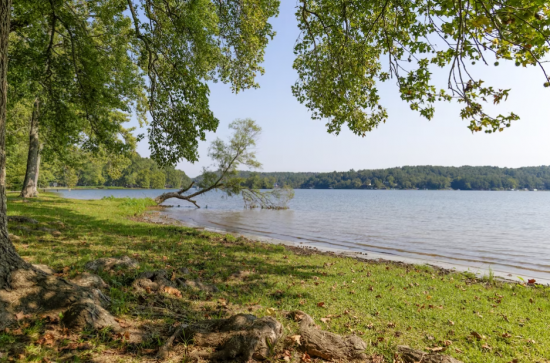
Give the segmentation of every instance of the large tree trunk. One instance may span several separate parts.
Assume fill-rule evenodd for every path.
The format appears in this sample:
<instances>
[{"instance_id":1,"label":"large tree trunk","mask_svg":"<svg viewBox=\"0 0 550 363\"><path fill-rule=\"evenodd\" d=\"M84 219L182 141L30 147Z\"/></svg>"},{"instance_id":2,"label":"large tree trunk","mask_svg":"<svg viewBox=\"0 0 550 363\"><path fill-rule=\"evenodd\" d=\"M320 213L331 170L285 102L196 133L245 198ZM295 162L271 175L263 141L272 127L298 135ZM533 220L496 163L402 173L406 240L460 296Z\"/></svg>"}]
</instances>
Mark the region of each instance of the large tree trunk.
<instances>
[{"instance_id":1,"label":"large tree trunk","mask_svg":"<svg viewBox=\"0 0 550 363\"><path fill-rule=\"evenodd\" d=\"M10 30L10 22L11 0L0 0L0 289L5 288L8 284L8 278L12 269L13 270L26 264L18 255L9 239L7 227L7 206L5 185L6 175L6 169L5 137L6 129L7 101L7 93L8 89L7 84L8 59L7 55L8 51L8 42ZM0 321L7 318L3 313L3 307L8 303L0 299Z\"/></svg>"},{"instance_id":2,"label":"large tree trunk","mask_svg":"<svg viewBox=\"0 0 550 363\"><path fill-rule=\"evenodd\" d=\"M8 89L7 82L8 60L8 42L10 30L10 22L11 0L0 0L0 289L6 286L8 276L11 270L24 263L16 252L8 237L7 222L7 209L5 183L6 179L6 169L5 137L6 129L7 101L7 93Z\"/></svg>"},{"instance_id":3,"label":"large tree trunk","mask_svg":"<svg viewBox=\"0 0 550 363\"><path fill-rule=\"evenodd\" d=\"M26 173L22 190L20 196L25 198L36 197L38 196L38 182L40 162L40 155L41 147L39 139L38 127L39 119L39 101L37 97L34 103L30 126L29 139L29 146Z\"/></svg>"}]
</instances>

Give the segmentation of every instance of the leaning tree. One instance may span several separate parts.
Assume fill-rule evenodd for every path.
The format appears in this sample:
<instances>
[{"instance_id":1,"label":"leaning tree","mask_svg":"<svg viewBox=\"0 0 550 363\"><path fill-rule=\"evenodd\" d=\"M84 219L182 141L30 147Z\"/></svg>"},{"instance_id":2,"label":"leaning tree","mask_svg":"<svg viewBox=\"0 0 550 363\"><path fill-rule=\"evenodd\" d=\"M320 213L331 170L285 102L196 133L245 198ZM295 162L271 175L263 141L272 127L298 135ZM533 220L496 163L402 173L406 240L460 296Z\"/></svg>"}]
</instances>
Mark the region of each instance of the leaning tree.
<instances>
[{"instance_id":1,"label":"leaning tree","mask_svg":"<svg viewBox=\"0 0 550 363\"><path fill-rule=\"evenodd\" d=\"M195 198L211 191L220 191L228 196L242 195L244 203L246 208L281 209L286 209L288 202L295 196L292 188L280 188L269 191L262 191L252 186L243 185L244 180L239 173L239 168L244 167L251 169L261 168L261 164L256 158L255 147L262 128L250 119L236 119L228 126L232 131L231 139L226 142L218 138L211 144L208 154L215 164L210 168L204 168L202 173L197 182L191 181L179 190L164 193L154 199L157 204L161 204L167 200L173 198L189 202L200 208ZM198 189L190 193L186 193L197 184Z\"/></svg>"},{"instance_id":2,"label":"leaning tree","mask_svg":"<svg viewBox=\"0 0 550 363\"><path fill-rule=\"evenodd\" d=\"M379 82L394 80L403 99L428 119L433 116L435 102L456 100L464 105L459 116L469 121L471 131L501 132L519 117L515 114L492 115L483 107L485 102L498 104L509 96L509 90L492 88L471 73L470 63L498 65L500 61L511 61L520 67L539 66L544 76L543 85L549 86L544 64L550 45L550 8L545 0L303 0L298 3L296 14L301 32L295 47L298 80L292 89L295 96L311 110L313 118L327 120L328 131L338 133L344 123L357 135L363 135L387 119L387 112L381 105L377 89ZM100 21L107 31L118 24L133 28L123 36L129 46L128 53L147 89L147 106L150 117L148 135L152 157L162 164L172 164L183 158L196 161L198 141L204 139L206 131L214 131L218 124L208 104L208 82L218 80L230 83L235 91L257 86L255 76L263 71L260 65L266 44L275 34L267 20L277 14L278 0L183 1L179 0L36 0L0 0L0 225L0 315L0 325L5 324L16 309L31 310L40 304L44 308L71 306L93 312L98 299L64 282L36 271L18 256L8 237L5 190L5 137L8 84L9 40L35 23L34 10L40 8L42 18L61 23L67 32L61 37L71 44L69 57L85 43L89 34L73 24L62 24L63 14L89 10L88 22ZM100 118L92 107L82 118L95 136L101 134L94 127ZM449 73L443 87L434 83L432 72L434 67L446 68ZM82 67L69 67L75 79L81 76ZM99 46L110 52L112 43ZM84 91L93 84L78 84ZM65 134L60 126L59 135Z\"/></svg>"}]
</instances>

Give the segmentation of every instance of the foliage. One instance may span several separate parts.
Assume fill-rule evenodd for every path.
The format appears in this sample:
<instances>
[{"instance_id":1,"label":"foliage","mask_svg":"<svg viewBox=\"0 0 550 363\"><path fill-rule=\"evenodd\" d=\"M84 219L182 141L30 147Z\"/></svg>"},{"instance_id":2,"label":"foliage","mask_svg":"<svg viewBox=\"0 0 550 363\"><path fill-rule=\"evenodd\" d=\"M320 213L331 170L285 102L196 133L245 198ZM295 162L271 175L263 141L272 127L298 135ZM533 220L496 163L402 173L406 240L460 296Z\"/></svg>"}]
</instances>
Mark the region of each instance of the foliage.
<instances>
[{"instance_id":1,"label":"foliage","mask_svg":"<svg viewBox=\"0 0 550 363\"><path fill-rule=\"evenodd\" d=\"M356 135L363 135L388 119L387 110L382 106L378 89L381 82L395 80L402 99L427 119L433 119L435 102L456 100L463 105L460 116L470 122L469 128L472 132L484 130L489 133L502 130L520 117L514 113L492 116L485 111L485 104L498 104L507 99L510 89L497 89L485 84L483 79L476 76L469 64L481 63L487 66L492 63L497 67L500 61L510 61L521 67L535 66L541 68L545 88L550 85L544 66L550 49L550 8L546 0L468 0L464 1L430 0L397 1L393 0L368 1L354 0L301 0L296 13L301 33L295 47L296 58L294 65L299 77L293 88L294 95L311 110L314 119L328 120L327 127L329 132L339 133L345 123ZM447 69L448 74L444 82L434 83L434 74L442 73L437 68Z\"/></svg>"},{"instance_id":2,"label":"foliage","mask_svg":"<svg viewBox=\"0 0 550 363\"><path fill-rule=\"evenodd\" d=\"M158 205L171 198L176 198L190 202L199 207L193 198L213 190L220 190L230 197L241 193L246 208L286 209L288 202L294 197L294 192L289 187L283 190L261 191L257 189L264 184L257 181L254 173L246 180L240 176L239 167L244 166L251 168L260 168L261 164L257 161L254 149L262 129L251 119L237 119L228 126L232 131L231 138L227 143L218 138L211 144L208 154L214 163L211 169L205 167L202 174L191 183L176 192L163 193L155 199ZM200 189L189 194L185 194L196 184Z\"/></svg>"},{"instance_id":3,"label":"foliage","mask_svg":"<svg viewBox=\"0 0 550 363\"><path fill-rule=\"evenodd\" d=\"M23 100L38 113L39 132L41 141L44 145L43 154L47 155L56 154L55 158L62 159L69 154L68 150L76 145L83 149L95 152L99 146L116 153L132 150L134 145L127 140L127 131L122 126L133 112L144 119L143 90L144 84L138 67L133 62L128 38L131 28L127 19L112 15L112 2L55 1L18 1L13 4L12 23L9 48L9 71L8 75L10 103Z\"/></svg>"},{"instance_id":4,"label":"foliage","mask_svg":"<svg viewBox=\"0 0 550 363\"><path fill-rule=\"evenodd\" d=\"M198 178L197 185L203 189L221 189L230 196L237 194L241 191L242 185L242 179L238 177L238 169L241 165L250 168L260 168L261 164L256 158L254 148L261 132L261 128L252 119L236 119L229 126L233 133L228 143L218 138L211 145L209 149L208 156L213 160L214 164L212 168L204 168L200 178Z\"/></svg>"},{"instance_id":5,"label":"foliage","mask_svg":"<svg viewBox=\"0 0 550 363\"><path fill-rule=\"evenodd\" d=\"M152 320L151 329L162 329L182 321L191 323L208 318L224 318L243 311L261 317L272 314L285 325L285 334L296 335L297 324L283 317L282 312L298 309L310 314L323 329L339 334L355 334L367 342L367 354L382 354L392 363L397 345L408 345L417 349L446 347L445 353L465 362L543 362L550 354L550 337L548 333L550 314L549 288L544 286L525 286L521 283L485 282L473 273L464 274L438 270L432 267L374 261L362 262L356 259L313 253L307 249L288 249L281 245L266 244L236 236L214 233L186 227L144 223L129 219L137 210L122 211L119 199L89 201L64 199L45 193L40 198L23 203L20 198L9 197L9 214L30 216L44 223L63 221L62 238L22 231L14 246L30 262L48 265L68 279L82 273L87 262L96 258L127 255L140 261L139 271L102 272L101 276L115 291L110 295L118 319L131 326ZM60 329L59 340L52 346L40 342L46 326L33 335L21 320L22 334L16 331L0 333L0 353L21 347L23 356L14 355L17 359L58 361L67 354L62 348L70 344L67 340L89 343L91 350L72 350L73 360L98 360L108 352L111 359L119 361L141 361L154 359L158 346L147 340L136 348L135 343L122 338L114 339L96 332L62 334ZM206 284L215 284L220 291L212 294L184 288L181 299L163 294L136 294L128 286L140 272L165 269L178 278L199 279ZM290 349L276 345L276 352ZM184 269L190 272L185 275L180 272Z\"/></svg>"},{"instance_id":6,"label":"foliage","mask_svg":"<svg viewBox=\"0 0 550 363\"><path fill-rule=\"evenodd\" d=\"M93 154L74 147L70 149L73 158L69 164L52 157L45 158L41 164L41 171L38 185L42 188L50 187L54 183L59 186L102 187L100 186L113 187L142 188L162 189L167 188L179 188L190 183L190 180L184 172L172 166L159 167L157 163L149 158L144 158L134 151L128 159L125 155L114 155L102 149ZM26 163L26 150L22 150L19 155L8 155L8 164L12 172L9 181L14 180L8 184L10 189L19 189L23 179L25 171L24 167Z\"/></svg>"},{"instance_id":7,"label":"foliage","mask_svg":"<svg viewBox=\"0 0 550 363\"><path fill-rule=\"evenodd\" d=\"M231 83L235 92L256 86L255 77L263 72L262 63L265 45L275 35L267 19L277 15L279 2L275 0L230 1L222 4L203 0L187 3L175 0L41 1L22 0L13 3L9 51L10 102L22 99L39 100L40 116L44 126L46 144L59 151L65 147L76 145L92 150L101 145L109 149L125 150L127 146L118 136L121 123L130 112L135 112L144 123L146 110L152 118L148 129L152 158L163 164L175 164L181 158L196 162L198 139L204 139L206 131L214 131L219 123L208 106L209 81Z\"/></svg>"},{"instance_id":8,"label":"foliage","mask_svg":"<svg viewBox=\"0 0 550 363\"><path fill-rule=\"evenodd\" d=\"M288 203L294 196L294 190L288 186L283 188L278 188L268 191L261 191L257 189L242 189L242 196L245 203L245 208L252 209L256 208L281 210L282 209L288 209Z\"/></svg>"},{"instance_id":9,"label":"foliage","mask_svg":"<svg viewBox=\"0 0 550 363\"><path fill-rule=\"evenodd\" d=\"M397 168L370 170L351 170L347 172L315 173L295 173L285 172L259 173L252 177L257 184L264 180L273 181L280 186L287 186L297 189L313 188L318 189L385 189L389 188L406 189L439 189L484 190L534 189L545 190L550 190L550 166L511 168L487 167L489 166L477 167L468 166L458 167L424 166L406 166ZM251 179L250 174L243 171L240 176L248 175Z\"/></svg>"}]
</instances>

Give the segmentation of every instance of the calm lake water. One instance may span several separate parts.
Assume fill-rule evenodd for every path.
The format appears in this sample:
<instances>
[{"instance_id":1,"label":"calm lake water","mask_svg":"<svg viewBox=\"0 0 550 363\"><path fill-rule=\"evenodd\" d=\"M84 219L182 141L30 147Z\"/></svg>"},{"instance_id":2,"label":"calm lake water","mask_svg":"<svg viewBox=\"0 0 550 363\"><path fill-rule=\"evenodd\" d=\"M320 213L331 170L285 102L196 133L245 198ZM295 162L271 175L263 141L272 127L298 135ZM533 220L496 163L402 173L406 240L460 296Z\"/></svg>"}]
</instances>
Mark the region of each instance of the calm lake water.
<instances>
[{"instance_id":1,"label":"calm lake water","mask_svg":"<svg viewBox=\"0 0 550 363\"><path fill-rule=\"evenodd\" d=\"M244 210L241 198L223 198L221 193L210 193L196 199L202 209L196 209L191 205L175 199L165 203L177 206L166 211L169 216L191 224L306 243L318 246L365 252L370 251L440 261L475 267L491 268L516 274L525 274L546 279L550 279L550 192L419 191L333 190L296 190L295 198L291 201L289 210L278 211L268 210ZM156 196L167 190L77 190L62 193L66 198L95 199L108 195L137 197Z\"/></svg>"}]
</instances>

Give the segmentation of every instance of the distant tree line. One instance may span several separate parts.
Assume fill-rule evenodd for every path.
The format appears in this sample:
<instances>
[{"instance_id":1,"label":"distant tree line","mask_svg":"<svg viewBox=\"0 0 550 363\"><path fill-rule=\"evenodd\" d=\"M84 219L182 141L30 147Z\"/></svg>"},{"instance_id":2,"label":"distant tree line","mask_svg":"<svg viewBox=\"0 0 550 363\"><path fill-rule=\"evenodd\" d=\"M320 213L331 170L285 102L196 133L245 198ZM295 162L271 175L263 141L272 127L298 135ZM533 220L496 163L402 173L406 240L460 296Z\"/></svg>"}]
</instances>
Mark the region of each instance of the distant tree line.
<instances>
[{"instance_id":1,"label":"distant tree line","mask_svg":"<svg viewBox=\"0 0 550 363\"><path fill-rule=\"evenodd\" d=\"M322 173L292 173L288 172L258 173L251 173L241 172L246 180L269 187L269 185L288 186L298 189L422 189L501 190L522 189L535 190L550 190L550 166L527 167L517 168L504 168L485 166L475 167L471 166L453 167L431 166L407 166L385 169L338 172Z\"/></svg>"},{"instance_id":2,"label":"distant tree line","mask_svg":"<svg viewBox=\"0 0 550 363\"><path fill-rule=\"evenodd\" d=\"M182 171L171 166L161 167L150 158L142 157L136 152L129 157L115 158L111 155L92 155L84 153L75 148L73 153L74 159L69 162L61 161L57 159L45 160L42 164L38 184L39 188L45 188L55 186L73 188L77 186L86 187L109 187L161 189L168 188L179 188L190 183L190 178ZM22 155L19 159L15 157L7 162L10 172L7 179L8 187L13 190L19 190L24 182L25 170Z\"/></svg>"}]
</instances>

